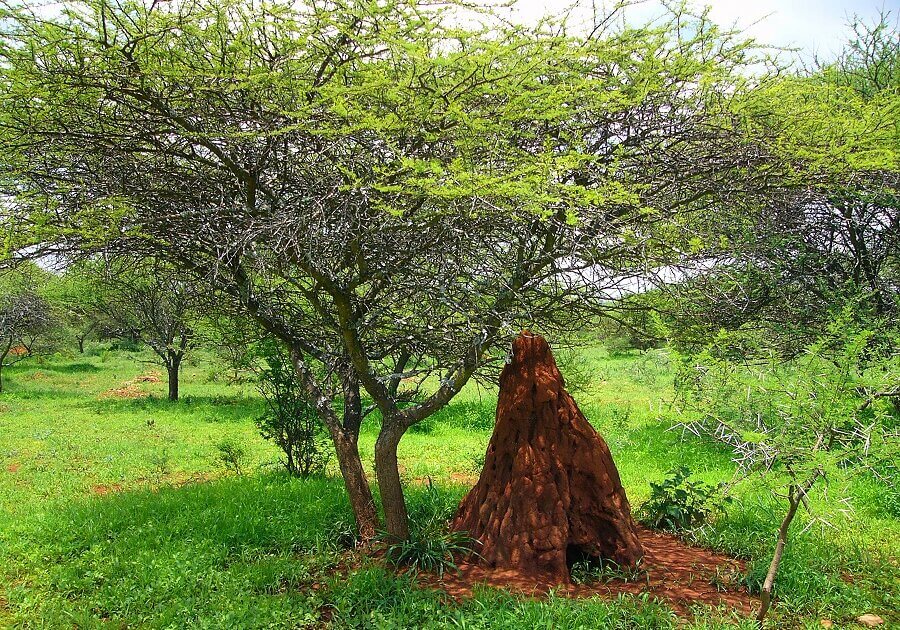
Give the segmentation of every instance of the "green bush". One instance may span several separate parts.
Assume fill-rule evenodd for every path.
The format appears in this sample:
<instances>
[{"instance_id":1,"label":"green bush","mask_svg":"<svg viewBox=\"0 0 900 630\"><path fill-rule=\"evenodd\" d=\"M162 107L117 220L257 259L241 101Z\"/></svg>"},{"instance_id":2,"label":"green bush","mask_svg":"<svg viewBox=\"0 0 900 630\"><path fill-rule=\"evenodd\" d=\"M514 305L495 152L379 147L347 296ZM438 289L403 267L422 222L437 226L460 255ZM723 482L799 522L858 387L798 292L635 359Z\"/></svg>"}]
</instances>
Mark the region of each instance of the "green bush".
<instances>
[{"instance_id":1,"label":"green bush","mask_svg":"<svg viewBox=\"0 0 900 630\"><path fill-rule=\"evenodd\" d=\"M280 347L272 345L264 349L263 354L266 366L262 371L258 387L266 403L265 412L256 421L263 437L276 443L284 453L283 463L289 474L303 478L324 473L331 456L330 443L317 411L309 400L306 392L298 381L290 358Z\"/></svg>"},{"instance_id":2,"label":"green bush","mask_svg":"<svg viewBox=\"0 0 900 630\"><path fill-rule=\"evenodd\" d=\"M714 512L722 508L723 503L729 498L720 499L720 486L713 486L700 481L689 480L691 473L687 467L682 466L668 472L665 480L660 483L650 483L651 489L650 498L640 507L639 520L651 528L671 531L681 531L690 529L706 522Z\"/></svg>"},{"instance_id":3,"label":"green bush","mask_svg":"<svg viewBox=\"0 0 900 630\"><path fill-rule=\"evenodd\" d=\"M246 449L236 441L231 439L225 439L216 444L218 452L218 461L228 470L238 475L242 475L247 454Z\"/></svg>"},{"instance_id":4,"label":"green bush","mask_svg":"<svg viewBox=\"0 0 900 630\"><path fill-rule=\"evenodd\" d=\"M456 494L441 490L429 483L424 490L417 493L411 493L409 502L410 532L409 539L402 541L387 540L385 552L386 559L393 564L419 570L436 573L440 576L448 569L456 569L456 557L472 553L473 540L464 532L449 531L449 522L459 503L459 498Z\"/></svg>"}]
</instances>

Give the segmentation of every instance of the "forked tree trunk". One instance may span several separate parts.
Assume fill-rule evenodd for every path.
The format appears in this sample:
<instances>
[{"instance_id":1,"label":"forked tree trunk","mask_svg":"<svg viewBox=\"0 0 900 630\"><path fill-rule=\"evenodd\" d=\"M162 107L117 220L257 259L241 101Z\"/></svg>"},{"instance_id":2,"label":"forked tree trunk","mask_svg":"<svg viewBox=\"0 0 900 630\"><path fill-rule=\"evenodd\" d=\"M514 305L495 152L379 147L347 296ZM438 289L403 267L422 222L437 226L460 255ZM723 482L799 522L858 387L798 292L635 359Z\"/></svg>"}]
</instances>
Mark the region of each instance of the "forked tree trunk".
<instances>
[{"instance_id":1,"label":"forked tree trunk","mask_svg":"<svg viewBox=\"0 0 900 630\"><path fill-rule=\"evenodd\" d=\"M817 474L803 484L791 485L788 494L789 508L778 530L775 550L766 575L761 591L761 607L756 617L757 626L761 628L764 620L771 606L772 595L776 577L788 538L789 529L798 509L815 481Z\"/></svg>"}]
</instances>

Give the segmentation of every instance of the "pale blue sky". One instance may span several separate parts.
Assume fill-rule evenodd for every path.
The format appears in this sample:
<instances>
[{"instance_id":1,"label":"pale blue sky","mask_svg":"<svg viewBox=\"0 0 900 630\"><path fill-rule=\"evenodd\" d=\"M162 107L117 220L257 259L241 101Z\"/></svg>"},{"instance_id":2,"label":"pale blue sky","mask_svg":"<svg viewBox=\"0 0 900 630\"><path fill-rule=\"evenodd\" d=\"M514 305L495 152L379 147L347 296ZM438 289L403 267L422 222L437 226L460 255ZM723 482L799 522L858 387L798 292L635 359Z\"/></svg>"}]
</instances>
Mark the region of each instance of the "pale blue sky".
<instances>
[{"instance_id":1,"label":"pale blue sky","mask_svg":"<svg viewBox=\"0 0 900 630\"><path fill-rule=\"evenodd\" d=\"M735 24L764 44L800 48L804 57L809 58L814 52L829 58L839 51L849 34L847 23L850 16L857 14L869 22L876 18L881 8L890 11L892 22L896 22L900 11L900 0L706 0L695 0L691 3L696 7L711 6L711 18L721 25L730 26ZM546 13L558 11L569 4L566 0L518 0L516 10L522 20L531 21ZM660 1L648 0L628 9L630 18L640 22L660 13ZM581 0L581 4L589 9L591 0ZM598 6L604 5L604 0L594 0Z\"/></svg>"}]
</instances>

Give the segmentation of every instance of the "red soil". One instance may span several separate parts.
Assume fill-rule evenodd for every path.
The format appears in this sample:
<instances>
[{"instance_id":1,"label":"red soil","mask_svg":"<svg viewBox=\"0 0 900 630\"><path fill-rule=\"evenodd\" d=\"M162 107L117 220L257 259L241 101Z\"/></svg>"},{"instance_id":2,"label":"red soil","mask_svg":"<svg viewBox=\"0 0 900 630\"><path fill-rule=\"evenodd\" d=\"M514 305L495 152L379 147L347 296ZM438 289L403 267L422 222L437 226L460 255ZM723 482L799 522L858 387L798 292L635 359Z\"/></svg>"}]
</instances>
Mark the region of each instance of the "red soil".
<instances>
[{"instance_id":1,"label":"red soil","mask_svg":"<svg viewBox=\"0 0 900 630\"><path fill-rule=\"evenodd\" d=\"M716 607L721 606L748 617L756 605L756 599L749 595L745 587L738 587L736 583L745 570L744 564L739 560L701 548L690 546L672 535L654 531L638 526L638 534L645 554L640 566L643 572L632 581L615 580L587 585L559 584L539 580L512 569L490 569L470 563L461 563L459 572L447 571L441 580L433 575L420 575L420 579L427 585L443 590L456 600L472 596L474 586L481 584L529 596L543 596L553 589L556 594L574 598L586 598L594 596L611 599L622 593L637 594L648 593L668 604L681 616L690 616L690 605L703 604Z\"/></svg>"}]
</instances>

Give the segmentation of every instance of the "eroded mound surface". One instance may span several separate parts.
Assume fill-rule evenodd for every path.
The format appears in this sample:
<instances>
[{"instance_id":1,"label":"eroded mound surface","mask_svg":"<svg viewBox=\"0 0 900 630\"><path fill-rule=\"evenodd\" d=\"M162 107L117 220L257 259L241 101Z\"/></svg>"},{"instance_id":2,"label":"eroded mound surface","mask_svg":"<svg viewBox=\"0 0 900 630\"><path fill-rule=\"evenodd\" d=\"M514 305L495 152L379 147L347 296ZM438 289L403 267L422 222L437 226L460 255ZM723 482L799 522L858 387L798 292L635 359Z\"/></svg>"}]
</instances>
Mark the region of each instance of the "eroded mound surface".
<instances>
[{"instance_id":1,"label":"eroded mound surface","mask_svg":"<svg viewBox=\"0 0 900 630\"><path fill-rule=\"evenodd\" d=\"M569 565L586 557L610 559L623 566L634 566L643 553L625 493L607 444L585 418L568 392L546 340L539 336L524 332L514 342L512 359L501 374L495 425L479 481L464 499L452 524L455 530L465 531L479 543L480 564L489 569L511 569L521 575L556 583L570 583Z\"/></svg>"}]
</instances>

